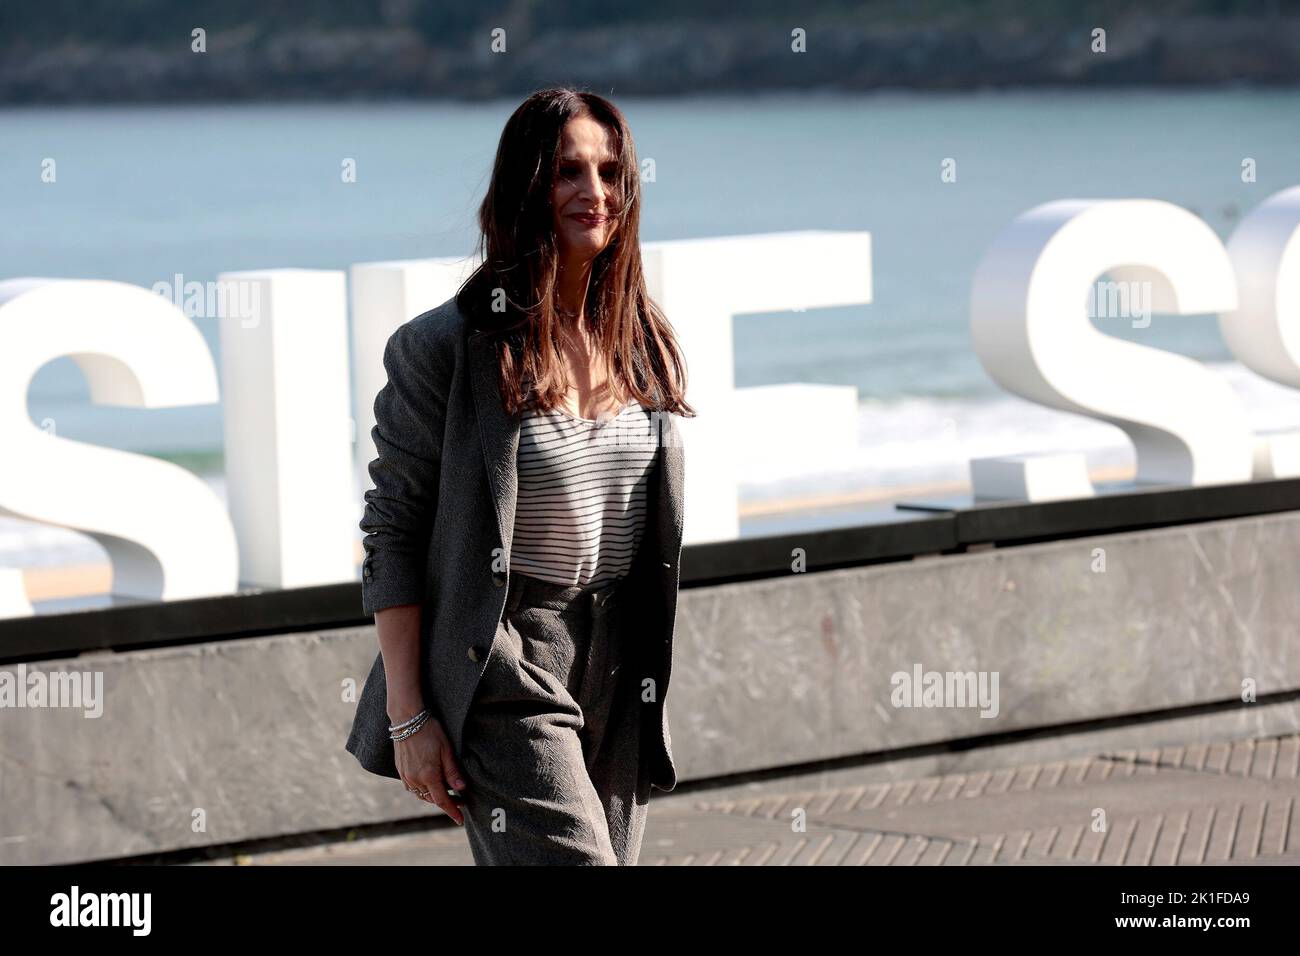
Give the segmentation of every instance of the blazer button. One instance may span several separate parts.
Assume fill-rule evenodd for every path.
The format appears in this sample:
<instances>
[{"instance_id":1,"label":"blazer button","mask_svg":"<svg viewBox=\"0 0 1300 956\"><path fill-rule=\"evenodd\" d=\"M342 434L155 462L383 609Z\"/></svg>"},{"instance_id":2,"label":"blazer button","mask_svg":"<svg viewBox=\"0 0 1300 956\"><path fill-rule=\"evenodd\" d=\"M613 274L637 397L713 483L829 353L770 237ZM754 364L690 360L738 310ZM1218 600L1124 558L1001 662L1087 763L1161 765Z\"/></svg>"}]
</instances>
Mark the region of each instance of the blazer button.
<instances>
[{"instance_id":1,"label":"blazer button","mask_svg":"<svg viewBox=\"0 0 1300 956\"><path fill-rule=\"evenodd\" d=\"M505 572L495 571L493 573L493 581L494 585L500 587L506 585L506 576Z\"/></svg>"},{"instance_id":2,"label":"blazer button","mask_svg":"<svg viewBox=\"0 0 1300 956\"><path fill-rule=\"evenodd\" d=\"M468 650L468 657L471 662L479 662L479 653L477 647L471 646Z\"/></svg>"}]
</instances>

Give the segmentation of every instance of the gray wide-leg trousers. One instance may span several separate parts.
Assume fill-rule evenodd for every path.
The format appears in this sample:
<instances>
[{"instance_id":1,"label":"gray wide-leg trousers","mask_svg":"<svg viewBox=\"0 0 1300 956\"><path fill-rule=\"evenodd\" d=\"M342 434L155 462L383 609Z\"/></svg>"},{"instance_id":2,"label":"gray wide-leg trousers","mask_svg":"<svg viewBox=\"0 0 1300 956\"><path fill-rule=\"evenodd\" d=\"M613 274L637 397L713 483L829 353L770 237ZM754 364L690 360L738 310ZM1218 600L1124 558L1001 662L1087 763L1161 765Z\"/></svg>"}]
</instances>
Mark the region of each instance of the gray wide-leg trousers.
<instances>
[{"instance_id":1,"label":"gray wide-leg trousers","mask_svg":"<svg viewBox=\"0 0 1300 956\"><path fill-rule=\"evenodd\" d=\"M470 849L477 865L635 865L640 852L650 791L642 760L637 648L620 642L630 632L618 626L618 584L563 587L512 571L505 611L465 723L460 759L467 786L462 803Z\"/></svg>"}]
</instances>

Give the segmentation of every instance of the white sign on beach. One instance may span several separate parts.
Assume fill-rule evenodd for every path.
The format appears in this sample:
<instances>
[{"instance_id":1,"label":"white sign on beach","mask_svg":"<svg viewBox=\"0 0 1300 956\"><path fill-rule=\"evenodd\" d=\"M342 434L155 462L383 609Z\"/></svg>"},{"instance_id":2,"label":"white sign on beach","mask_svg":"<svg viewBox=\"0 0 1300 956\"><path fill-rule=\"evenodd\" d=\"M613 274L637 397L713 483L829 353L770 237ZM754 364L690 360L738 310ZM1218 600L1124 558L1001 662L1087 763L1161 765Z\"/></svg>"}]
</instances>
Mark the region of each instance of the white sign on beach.
<instances>
[{"instance_id":1,"label":"white sign on beach","mask_svg":"<svg viewBox=\"0 0 1300 956\"><path fill-rule=\"evenodd\" d=\"M216 365L195 325L175 301L131 284L96 280L16 279L0 282L0 513L94 536L110 555L113 594L160 601L232 593L241 583L282 589L354 580L354 536L371 457L372 400L383 385L382 346L398 325L450 298L476 262L457 258L356 264L349 272L290 269L225 274L220 281L234 292L220 311L228 502L224 505L195 474L162 460L58 437L36 426L27 415L27 393L36 371L55 358L69 355L82 367L94 402L153 408L218 402ZM1178 206L1151 200L1062 200L1034 208L1015 220L991 245L973 278L972 343L983 366L1002 387L1033 402L1113 423L1127 432L1137 451L1139 483L1195 485L1300 475L1300 433L1252 435L1239 397L1192 359L1103 334L1089 322L1087 298L1101 275L1149 290L1148 308L1175 313L1218 312L1225 342L1245 366L1274 381L1300 388L1300 186L1269 198L1241 223L1226 248L1202 220ZM810 231L643 244L647 284L679 334L691 373L689 398L701 416L683 422L682 439L689 448L685 542L730 539L739 531L735 437L757 412L773 442L792 432L825 445L849 446L856 440L838 392L802 391L812 405L784 409L763 391L735 388L731 322L740 314L872 302L871 236L865 232ZM1055 456L1005 455L970 462L975 496L1035 500L1093 494L1081 453ZM0 618L32 614L18 573L0 574Z\"/></svg>"}]
</instances>

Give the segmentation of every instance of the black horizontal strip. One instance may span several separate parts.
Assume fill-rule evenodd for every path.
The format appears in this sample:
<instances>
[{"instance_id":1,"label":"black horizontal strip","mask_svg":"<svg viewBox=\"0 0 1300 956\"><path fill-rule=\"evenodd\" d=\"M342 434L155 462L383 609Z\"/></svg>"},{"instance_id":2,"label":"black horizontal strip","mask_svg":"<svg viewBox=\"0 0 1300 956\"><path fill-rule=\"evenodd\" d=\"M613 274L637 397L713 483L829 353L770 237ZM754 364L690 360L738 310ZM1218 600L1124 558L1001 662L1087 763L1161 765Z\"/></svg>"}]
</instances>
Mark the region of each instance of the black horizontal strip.
<instances>
[{"instance_id":1,"label":"black horizontal strip","mask_svg":"<svg viewBox=\"0 0 1300 956\"><path fill-rule=\"evenodd\" d=\"M642 526L648 509L642 506L628 512L626 517L621 514L611 517L595 512L586 512L573 515L551 511L546 514L518 514L514 523L515 534L543 532L549 534L571 534L577 536L587 536L600 533L602 529L622 532L629 528Z\"/></svg>"},{"instance_id":2,"label":"black horizontal strip","mask_svg":"<svg viewBox=\"0 0 1300 956\"><path fill-rule=\"evenodd\" d=\"M589 550L596 550L603 545L608 547L621 546L638 540L637 528L627 529L620 528L611 533L604 531L598 531L590 535L574 535L562 539L579 547ZM558 537L553 529L527 530L521 529L516 531L512 538L512 550L539 550L553 546Z\"/></svg>"},{"instance_id":3,"label":"black horizontal strip","mask_svg":"<svg viewBox=\"0 0 1300 956\"><path fill-rule=\"evenodd\" d=\"M515 529L535 530L542 528L554 533L613 527L637 526L646 512L646 505L636 505L634 510L630 509L612 516L608 516L602 513L585 513L574 515L561 510L551 510L546 513L517 513L514 525Z\"/></svg>"},{"instance_id":4,"label":"black horizontal strip","mask_svg":"<svg viewBox=\"0 0 1300 956\"><path fill-rule=\"evenodd\" d=\"M621 556L634 553L639 545L639 538L626 542L613 542L607 545L602 542L597 542L592 546L586 546L578 543L550 541L539 546L533 547L514 545L511 550L511 561L516 557L537 557L542 555L584 557Z\"/></svg>"},{"instance_id":5,"label":"black horizontal strip","mask_svg":"<svg viewBox=\"0 0 1300 956\"><path fill-rule=\"evenodd\" d=\"M634 555L639 545L639 540L594 547L582 547L576 543L572 545L551 543L535 546L525 545L513 547L510 558L512 562L516 557L528 559L561 558L572 563L571 559L588 559L601 561Z\"/></svg>"},{"instance_id":6,"label":"black horizontal strip","mask_svg":"<svg viewBox=\"0 0 1300 956\"><path fill-rule=\"evenodd\" d=\"M524 525L536 519L556 527L584 527L601 524L638 522L649 507L648 495L638 495L629 500L596 498L576 498L553 493L538 496L527 502L521 499L517 505L514 526Z\"/></svg>"},{"instance_id":7,"label":"black horizontal strip","mask_svg":"<svg viewBox=\"0 0 1300 956\"><path fill-rule=\"evenodd\" d=\"M627 505L635 499L647 497L645 485L615 485L574 481L570 484L541 485L536 488L521 488L516 492L520 502L531 502L535 505L545 505L547 497L557 503L586 502L595 501L618 502L622 505Z\"/></svg>"},{"instance_id":8,"label":"black horizontal strip","mask_svg":"<svg viewBox=\"0 0 1300 956\"><path fill-rule=\"evenodd\" d=\"M624 448L586 448L550 453L527 454L521 450L516 459L517 470L523 472L545 468L551 468L575 464L605 464L622 462L631 465L643 466L654 462L657 457L653 449L631 449Z\"/></svg>"},{"instance_id":9,"label":"black horizontal strip","mask_svg":"<svg viewBox=\"0 0 1300 956\"><path fill-rule=\"evenodd\" d=\"M570 508L561 503L543 503L537 507L517 509L514 524L516 528L541 526L561 530L596 528L603 526L638 524L649 508L647 500L633 501L626 507L606 505L586 508Z\"/></svg>"},{"instance_id":10,"label":"black horizontal strip","mask_svg":"<svg viewBox=\"0 0 1300 956\"><path fill-rule=\"evenodd\" d=\"M516 457L517 470L524 472L541 467L549 467L559 464L598 462L624 462L640 464L652 463L656 457L655 449L606 446L539 452L529 452L521 448Z\"/></svg>"},{"instance_id":11,"label":"black horizontal strip","mask_svg":"<svg viewBox=\"0 0 1300 956\"><path fill-rule=\"evenodd\" d=\"M618 421L605 424L571 428L561 424L534 419L524 421L520 428L521 441L525 439L543 442L570 444L630 439L639 436L652 436L655 430L649 421Z\"/></svg>"},{"instance_id":12,"label":"black horizontal strip","mask_svg":"<svg viewBox=\"0 0 1300 956\"><path fill-rule=\"evenodd\" d=\"M650 472L653 465L653 460L631 460L621 457L599 457L580 460L564 459L554 459L526 465L518 464L516 474L525 479L534 478L562 478L571 474L587 474L598 472L615 474L621 472L627 475L639 477Z\"/></svg>"},{"instance_id":13,"label":"black horizontal strip","mask_svg":"<svg viewBox=\"0 0 1300 956\"><path fill-rule=\"evenodd\" d=\"M535 491L553 487L582 489L594 482L600 485L629 489L648 483L650 471L630 472L623 466L611 468L580 469L576 471L550 472L538 475L519 475L517 485L520 490Z\"/></svg>"},{"instance_id":14,"label":"black horizontal strip","mask_svg":"<svg viewBox=\"0 0 1300 956\"><path fill-rule=\"evenodd\" d=\"M525 425L520 430L520 448L526 451L537 449L562 449L584 446L637 448L644 447L655 448L655 437L652 430L611 426L592 434L579 433L575 434L560 432L546 428L531 428Z\"/></svg>"},{"instance_id":15,"label":"black horizontal strip","mask_svg":"<svg viewBox=\"0 0 1300 956\"><path fill-rule=\"evenodd\" d=\"M547 484L539 483L530 487L517 486L516 493L520 501L530 501L535 502L548 496L556 497L560 501L589 500L594 498L614 502L628 502L636 499L648 497L648 481L625 481L617 483L580 481L576 480L567 483L559 482Z\"/></svg>"},{"instance_id":16,"label":"black horizontal strip","mask_svg":"<svg viewBox=\"0 0 1300 956\"><path fill-rule=\"evenodd\" d=\"M599 462L623 462L639 464L651 463L657 458L653 450L645 449L607 448L609 449L594 449L572 450L566 453L529 455L521 451L516 458L517 470L523 471L560 464Z\"/></svg>"},{"instance_id":17,"label":"black horizontal strip","mask_svg":"<svg viewBox=\"0 0 1300 956\"><path fill-rule=\"evenodd\" d=\"M546 449L564 449L583 446L643 448L654 448L657 443L654 429L647 423L632 425L613 423L603 427L592 426L588 428L571 431L548 424L533 424L526 422L520 427L520 450L529 451L535 448Z\"/></svg>"}]
</instances>

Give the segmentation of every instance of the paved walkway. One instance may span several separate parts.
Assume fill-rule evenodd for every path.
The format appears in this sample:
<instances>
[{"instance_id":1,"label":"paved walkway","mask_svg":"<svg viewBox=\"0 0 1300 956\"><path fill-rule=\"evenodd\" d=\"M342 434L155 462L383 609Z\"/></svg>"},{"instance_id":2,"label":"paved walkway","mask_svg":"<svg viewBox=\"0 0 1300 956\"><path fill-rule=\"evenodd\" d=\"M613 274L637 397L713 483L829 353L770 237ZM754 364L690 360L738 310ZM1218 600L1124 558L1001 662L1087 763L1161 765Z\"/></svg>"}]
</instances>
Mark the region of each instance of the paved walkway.
<instances>
[{"instance_id":1,"label":"paved walkway","mask_svg":"<svg viewBox=\"0 0 1300 956\"><path fill-rule=\"evenodd\" d=\"M1300 733L1283 736L1143 751L1111 751L1076 760L886 782L852 782L852 772L837 774L834 787L806 786L797 777L712 791L658 794L652 801L640 865L741 865L1290 864L1300 863ZM249 864L397 865L472 864L463 831L451 825L413 834L261 854L239 860Z\"/></svg>"}]
</instances>

